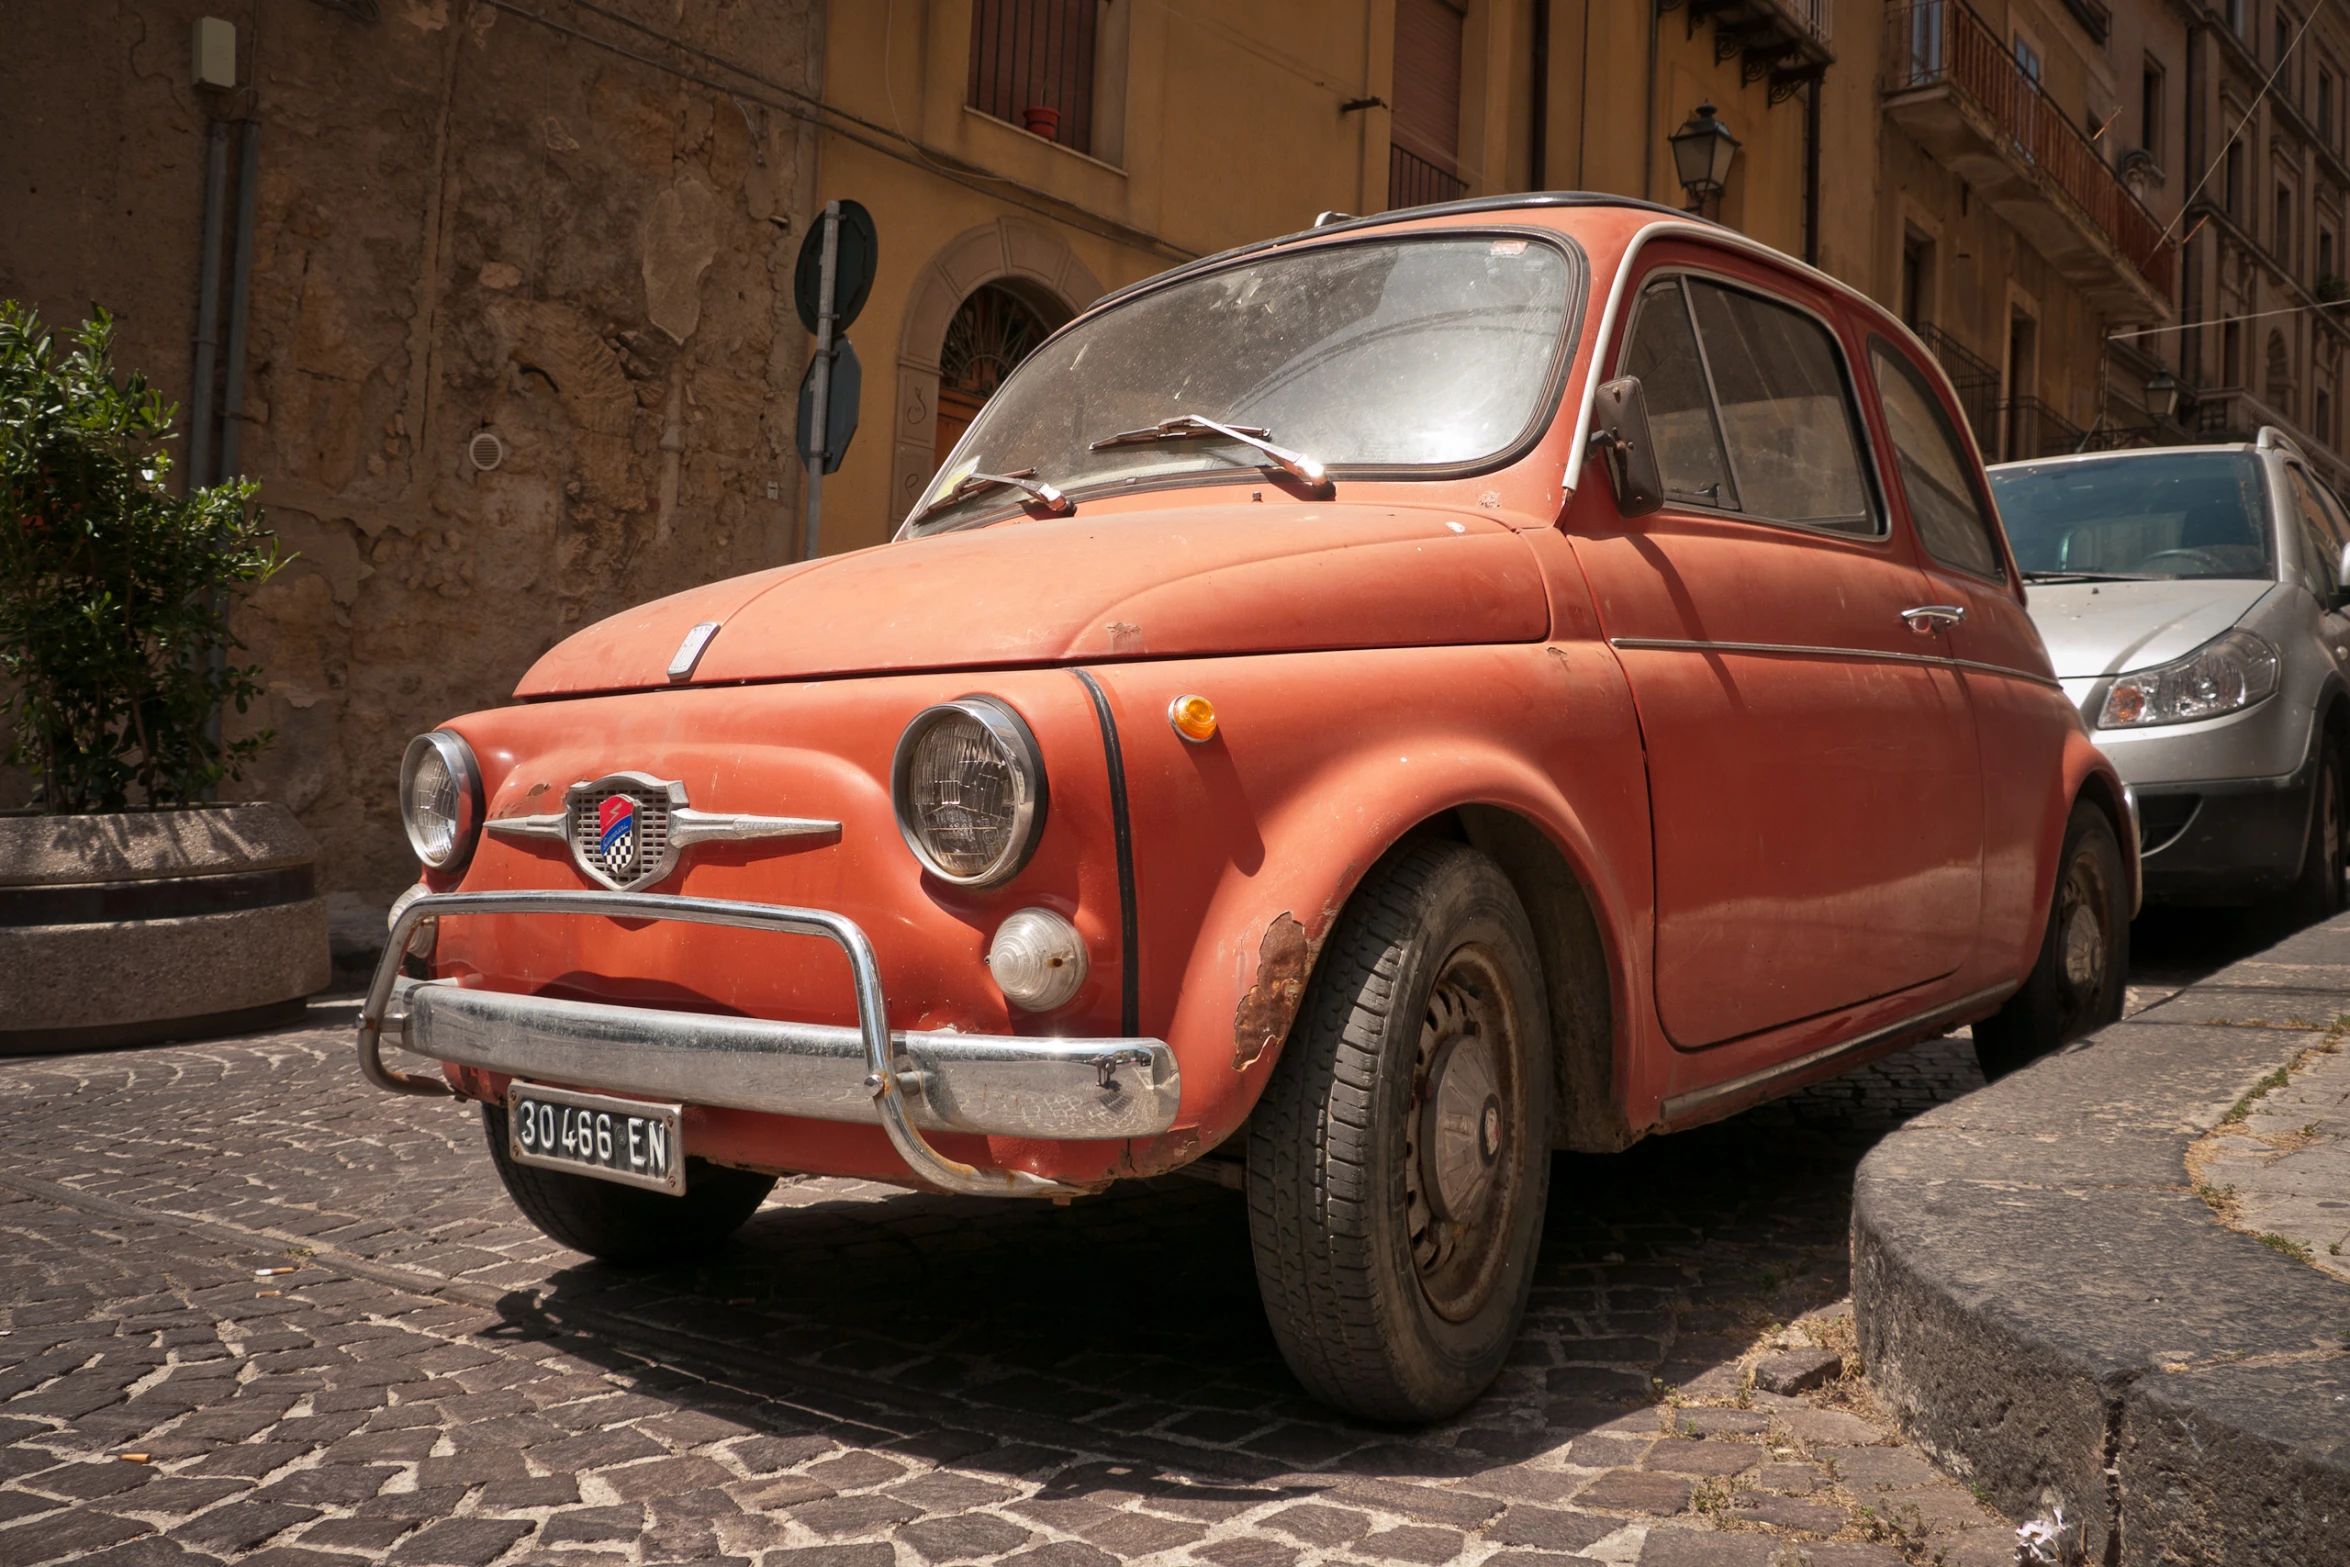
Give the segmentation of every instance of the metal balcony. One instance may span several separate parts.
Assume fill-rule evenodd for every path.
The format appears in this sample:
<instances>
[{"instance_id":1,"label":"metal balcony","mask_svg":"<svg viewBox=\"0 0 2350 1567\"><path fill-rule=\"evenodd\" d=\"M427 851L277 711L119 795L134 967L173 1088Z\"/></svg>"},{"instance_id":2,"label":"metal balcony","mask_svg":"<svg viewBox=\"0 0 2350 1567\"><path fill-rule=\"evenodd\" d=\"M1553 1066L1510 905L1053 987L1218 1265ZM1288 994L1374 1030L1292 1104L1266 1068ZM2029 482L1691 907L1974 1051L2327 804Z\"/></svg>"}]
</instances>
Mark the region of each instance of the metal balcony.
<instances>
[{"instance_id":1,"label":"metal balcony","mask_svg":"<svg viewBox=\"0 0 2350 1567\"><path fill-rule=\"evenodd\" d=\"M1780 102L1807 82L1816 81L1834 58L1831 47L1833 0L1686 0L1690 30L1705 22L1713 25L1716 61L1740 60L1742 80L1749 85L1768 81L1770 103ZM1670 10L1677 0L1666 0L1661 9Z\"/></svg>"},{"instance_id":2,"label":"metal balcony","mask_svg":"<svg viewBox=\"0 0 2350 1567\"><path fill-rule=\"evenodd\" d=\"M2056 102L2022 70L1996 33L1961 0L1902 0L1889 8L1885 68L1886 114L1928 153L1963 179L2100 309L2119 321L2162 322L2172 317L2177 247Z\"/></svg>"}]
</instances>

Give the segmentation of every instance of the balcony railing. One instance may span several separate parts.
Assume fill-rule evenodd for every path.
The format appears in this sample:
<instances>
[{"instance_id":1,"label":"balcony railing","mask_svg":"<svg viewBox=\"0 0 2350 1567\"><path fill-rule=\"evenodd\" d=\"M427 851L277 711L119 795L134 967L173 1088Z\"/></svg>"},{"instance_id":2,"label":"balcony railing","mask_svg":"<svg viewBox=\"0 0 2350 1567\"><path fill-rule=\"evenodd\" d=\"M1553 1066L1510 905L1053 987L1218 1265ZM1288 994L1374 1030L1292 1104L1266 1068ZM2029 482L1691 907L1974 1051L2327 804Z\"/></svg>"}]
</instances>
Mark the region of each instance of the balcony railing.
<instances>
[{"instance_id":1,"label":"balcony railing","mask_svg":"<svg viewBox=\"0 0 2350 1567\"><path fill-rule=\"evenodd\" d=\"M1973 101L2006 138L2010 155L2040 172L2062 192L2162 296L2173 292L2176 248L2164 235L2163 226L2126 188L2064 111L2019 65L1995 32L1961 0L1911 0L1891 6L1887 36L1887 94L1947 85Z\"/></svg>"},{"instance_id":2,"label":"balcony railing","mask_svg":"<svg viewBox=\"0 0 2350 1567\"><path fill-rule=\"evenodd\" d=\"M2006 434L2002 459L2010 461L2066 455L2083 450L2087 433L2039 398L2014 398L1999 406Z\"/></svg>"},{"instance_id":3,"label":"balcony railing","mask_svg":"<svg viewBox=\"0 0 2350 1567\"><path fill-rule=\"evenodd\" d=\"M1466 193L1467 183L1436 164L1411 153L1399 145L1391 144L1388 209L1393 210L1456 200Z\"/></svg>"},{"instance_id":4,"label":"balcony railing","mask_svg":"<svg viewBox=\"0 0 2350 1567\"><path fill-rule=\"evenodd\" d=\"M1947 330L1934 323L1923 323L1917 330L1920 337L1934 353L1949 378L1979 447L1988 455L1999 451L1999 404L2000 374L1997 367L1966 349Z\"/></svg>"}]
</instances>

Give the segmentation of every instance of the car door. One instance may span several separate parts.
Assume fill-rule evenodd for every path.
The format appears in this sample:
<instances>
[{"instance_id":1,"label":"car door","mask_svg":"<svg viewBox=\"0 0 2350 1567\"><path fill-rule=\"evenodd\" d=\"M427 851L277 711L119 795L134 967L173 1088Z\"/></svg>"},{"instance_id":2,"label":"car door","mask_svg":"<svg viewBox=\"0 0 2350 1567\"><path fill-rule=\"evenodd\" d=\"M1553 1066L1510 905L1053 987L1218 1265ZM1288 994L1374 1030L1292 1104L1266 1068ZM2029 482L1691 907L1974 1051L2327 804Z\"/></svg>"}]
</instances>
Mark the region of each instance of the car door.
<instances>
[{"instance_id":1,"label":"car door","mask_svg":"<svg viewBox=\"0 0 2350 1567\"><path fill-rule=\"evenodd\" d=\"M1955 410L1913 350L1877 335L1870 340L1868 358L1886 443L1892 454L1893 496L1914 540L1932 603L1948 612L1921 626L1920 652L1948 660L1972 713L1985 785L1981 930L1987 945L2044 920L2038 876L2054 781L2061 777L2064 741L2077 722L2062 694L2040 638L2012 581L1993 523L1997 515L1973 451L1959 433Z\"/></svg>"},{"instance_id":2,"label":"car door","mask_svg":"<svg viewBox=\"0 0 2350 1567\"><path fill-rule=\"evenodd\" d=\"M1979 767L1963 698L1946 672L1913 656L1918 638L1903 614L1927 602L1920 573L1892 536L1844 348L1825 313L1832 305L1772 271L1695 246L1671 246L1637 283L1612 372L1640 376L1668 497L1661 512L1575 541L1633 693L1649 761L1656 879L1656 1004L1671 1040L1685 1049L1720 1043L1933 981L1957 968L1972 943L1980 837Z\"/></svg>"}]
</instances>

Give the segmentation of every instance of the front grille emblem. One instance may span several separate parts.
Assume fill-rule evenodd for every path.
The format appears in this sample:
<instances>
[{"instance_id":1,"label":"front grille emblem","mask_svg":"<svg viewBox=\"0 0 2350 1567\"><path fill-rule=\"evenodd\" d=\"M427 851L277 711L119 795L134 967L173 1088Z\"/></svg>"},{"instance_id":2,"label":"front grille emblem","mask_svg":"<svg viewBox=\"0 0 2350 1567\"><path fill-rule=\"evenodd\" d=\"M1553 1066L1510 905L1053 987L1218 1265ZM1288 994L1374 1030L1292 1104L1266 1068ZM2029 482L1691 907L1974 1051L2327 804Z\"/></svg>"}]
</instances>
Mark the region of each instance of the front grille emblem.
<instances>
[{"instance_id":1,"label":"front grille emblem","mask_svg":"<svg viewBox=\"0 0 2350 1567\"><path fill-rule=\"evenodd\" d=\"M616 892L635 892L660 882L679 866L685 849L695 844L839 834L838 820L712 813L690 809L683 782L657 779L640 772L620 772L592 781L575 782L565 793L565 811L548 815L496 817L484 824L488 831L510 837L567 840L575 864L591 880Z\"/></svg>"}]
</instances>

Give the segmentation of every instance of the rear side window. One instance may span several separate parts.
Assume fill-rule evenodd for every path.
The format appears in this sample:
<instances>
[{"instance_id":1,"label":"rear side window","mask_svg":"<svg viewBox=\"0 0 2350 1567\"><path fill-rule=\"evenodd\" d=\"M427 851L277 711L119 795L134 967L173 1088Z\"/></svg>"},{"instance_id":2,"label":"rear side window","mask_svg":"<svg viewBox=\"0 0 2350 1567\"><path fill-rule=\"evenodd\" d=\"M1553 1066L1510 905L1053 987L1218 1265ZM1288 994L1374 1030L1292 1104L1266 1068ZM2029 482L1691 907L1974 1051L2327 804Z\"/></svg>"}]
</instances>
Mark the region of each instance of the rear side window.
<instances>
[{"instance_id":1,"label":"rear side window","mask_svg":"<svg viewBox=\"0 0 2350 1567\"><path fill-rule=\"evenodd\" d=\"M1672 277L1644 289L1625 357L1625 370L1641 378L1668 496L1761 519L1865 536L1882 534L1862 461L1859 429L1840 355L1827 329L1801 311L1706 279Z\"/></svg>"},{"instance_id":2,"label":"rear side window","mask_svg":"<svg viewBox=\"0 0 2350 1567\"><path fill-rule=\"evenodd\" d=\"M1927 551L1935 560L1996 579L2004 576L1997 550L1969 472L1971 464L1937 397L1907 358L1880 344L1872 344L1872 364L1914 527Z\"/></svg>"},{"instance_id":3,"label":"rear side window","mask_svg":"<svg viewBox=\"0 0 2350 1567\"><path fill-rule=\"evenodd\" d=\"M2296 463L2286 465L2302 537L2301 568L2306 584L2322 606L2333 602L2343 542L2334 532L2332 517L2317 497L2310 479Z\"/></svg>"}]
</instances>

